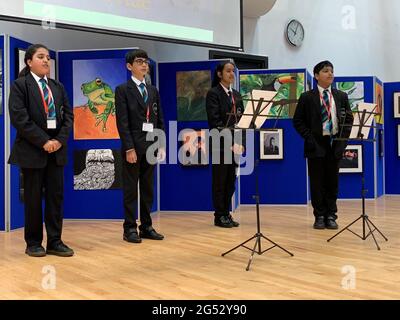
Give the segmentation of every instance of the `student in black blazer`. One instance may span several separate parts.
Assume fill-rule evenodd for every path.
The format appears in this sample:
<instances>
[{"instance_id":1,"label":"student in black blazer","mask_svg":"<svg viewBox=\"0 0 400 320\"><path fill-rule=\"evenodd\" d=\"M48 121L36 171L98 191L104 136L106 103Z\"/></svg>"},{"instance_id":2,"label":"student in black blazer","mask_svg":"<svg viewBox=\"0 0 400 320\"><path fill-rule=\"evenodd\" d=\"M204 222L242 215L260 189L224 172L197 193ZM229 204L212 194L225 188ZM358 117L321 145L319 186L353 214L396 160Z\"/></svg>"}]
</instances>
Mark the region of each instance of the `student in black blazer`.
<instances>
[{"instance_id":1,"label":"student in black blazer","mask_svg":"<svg viewBox=\"0 0 400 320\"><path fill-rule=\"evenodd\" d=\"M216 164L212 156L212 194L214 209L214 225L220 227L227 228L238 227L239 223L234 221L230 213L230 206L232 197L235 191L236 173L238 165L235 159L245 151L241 141L236 142L232 136L232 142L227 146L222 138L219 150L212 146L212 153L220 153L220 161ZM212 87L207 93L206 102L209 129L233 128L235 124L239 121L241 115L244 111L243 101L239 92L231 88L235 80L235 66L233 62L222 62L215 69ZM229 158L233 161L224 161L224 157L225 153L231 153ZM232 134L232 129L229 134Z\"/></svg>"},{"instance_id":2,"label":"student in black blazer","mask_svg":"<svg viewBox=\"0 0 400 320\"><path fill-rule=\"evenodd\" d=\"M347 94L331 87L334 79L333 64L327 60L315 65L314 76L318 83L318 88L302 94L299 100L293 121L294 127L304 140L304 153L308 160L308 170L310 178L311 199L315 218L314 229L337 229L337 207L336 203L338 194L339 162L347 145L347 141L333 140L338 137L347 139L350 135L353 116L350 107Z\"/></svg>"},{"instance_id":3,"label":"student in black blazer","mask_svg":"<svg viewBox=\"0 0 400 320\"><path fill-rule=\"evenodd\" d=\"M164 237L153 228L150 213L153 202L153 176L155 165L148 159L147 150L154 143L146 140L146 135L151 135L156 128L164 131L164 123L159 94L156 87L145 83L145 77L148 71L149 60L147 53L142 50L136 50L126 53L126 66L133 76L127 82L118 86L115 91L116 118L118 129L122 144L123 164L123 196L125 219L123 226L123 240L133 243L141 243L141 237L161 241ZM138 235L135 216L137 209L138 190L137 188L138 180L140 185L140 223ZM160 146L157 157L161 160L165 158L164 146Z\"/></svg>"},{"instance_id":4,"label":"student in black blazer","mask_svg":"<svg viewBox=\"0 0 400 320\"><path fill-rule=\"evenodd\" d=\"M21 168L24 180L25 228L25 240L27 244L26 252L29 256L40 257L50 254L61 256L70 256L74 254L73 250L64 244L61 239L63 216L63 209L64 167L67 162L67 143L73 122L73 116L65 89L61 83L48 77L50 65L49 50L43 45L37 44L29 47L26 52L24 59L26 66L18 78L11 87L9 99L9 110L11 123L15 128L17 132L8 162L17 165ZM43 186L45 203L44 220L47 233L47 251L42 246L43 235L42 204L42 194Z\"/></svg>"}]
</instances>

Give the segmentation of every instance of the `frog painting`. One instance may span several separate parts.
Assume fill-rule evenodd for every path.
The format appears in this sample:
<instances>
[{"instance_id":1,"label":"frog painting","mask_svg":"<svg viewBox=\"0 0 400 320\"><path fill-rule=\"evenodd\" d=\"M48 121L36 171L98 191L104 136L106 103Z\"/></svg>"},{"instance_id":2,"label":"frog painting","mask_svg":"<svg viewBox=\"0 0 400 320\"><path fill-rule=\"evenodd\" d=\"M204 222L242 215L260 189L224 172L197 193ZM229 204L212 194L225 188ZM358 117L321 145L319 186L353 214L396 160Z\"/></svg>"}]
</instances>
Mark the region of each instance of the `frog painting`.
<instances>
[{"instance_id":1,"label":"frog painting","mask_svg":"<svg viewBox=\"0 0 400 320\"><path fill-rule=\"evenodd\" d=\"M114 89L118 84L126 81L126 70L123 69L125 65L124 60L120 59L95 59L91 60L77 60L73 61L73 66L74 126L74 140L112 139L119 139L116 123L115 110L115 102Z\"/></svg>"}]
</instances>

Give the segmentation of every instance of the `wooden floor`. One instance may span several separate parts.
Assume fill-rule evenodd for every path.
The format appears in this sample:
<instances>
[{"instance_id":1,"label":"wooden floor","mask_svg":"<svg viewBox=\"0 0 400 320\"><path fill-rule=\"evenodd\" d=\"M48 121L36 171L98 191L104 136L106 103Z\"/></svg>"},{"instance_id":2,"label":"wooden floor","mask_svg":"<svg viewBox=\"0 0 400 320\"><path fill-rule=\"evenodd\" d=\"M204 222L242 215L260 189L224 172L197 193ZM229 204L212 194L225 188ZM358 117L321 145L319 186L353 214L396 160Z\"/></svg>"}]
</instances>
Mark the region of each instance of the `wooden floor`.
<instances>
[{"instance_id":1,"label":"wooden floor","mask_svg":"<svg viewBox=\"0 0 400 320\"><path fill-rule=\"evenodd\" d=\"M220 254L255 234L256 228L255 207L242 207L235 215L242 226L232 229L223 229L212 226L212 213L163 213L154 216L154 226L167 237L164 241L144 240L143 244L132 244L122 241L122 226L120 221L65 221L63 237L64 241L75 250L76 255L70 259L51 256L41 258L31 258L24 254L23 229L8 233L0 233L0 299L244 299L400 299L400 197L386 197L373 201L367 201L367 213L378 228L390 239L387 243L376 233L377 238L382 250L378 251L372 238L363 241L347 231L331 242L326 241L336 231L312 229L313 217L311 207L261 207L262 233L293 253L291 257L277 247L260 256L256 255L253 260L250 271L244 271L251 251L241 248L222 258ZM361 201L339 201L339 223L342 228L360 215ZM55 288L48 288L48 275L44 274L49 267L56 271ZM361 222L353 229L360 232ZM355 282L348 281L354 275ZM262 245L267 249L267 241Z\"/></svg>"}]
</instances>

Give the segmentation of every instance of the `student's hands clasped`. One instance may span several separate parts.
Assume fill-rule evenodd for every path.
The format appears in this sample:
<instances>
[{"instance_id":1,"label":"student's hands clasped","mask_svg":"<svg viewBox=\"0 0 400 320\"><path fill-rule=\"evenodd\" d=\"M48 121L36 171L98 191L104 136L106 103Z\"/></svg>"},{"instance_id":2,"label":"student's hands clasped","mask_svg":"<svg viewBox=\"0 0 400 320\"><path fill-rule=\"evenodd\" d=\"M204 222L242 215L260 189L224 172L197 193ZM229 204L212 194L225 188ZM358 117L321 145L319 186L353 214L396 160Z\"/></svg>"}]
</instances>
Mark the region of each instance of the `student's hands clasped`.
<instances>
[{"instance_id":1,"label":"student's hands clasped","mask_svg":"<svg viewBox=\"0 0 400 320\"><path fill-rule=\"evenodd\" d=\"M234 154L238 155L242 155L243 154L245 150L244 146L238 144L234 144L231 148L231 150L232 150Z\"/></svg>"},{"instance_id":2,"label":"student's hands clasped","mask_svg":"<svg viewBox=\"0 0 400 320\"><path fill-rule=\"evenodd\" d=\"M46 152L51 153L58 151L62 146L62 145L58 140L52 139L50 140L48 140L44 146L43 147L43 148Z\"/></svg>"}]
</instances>

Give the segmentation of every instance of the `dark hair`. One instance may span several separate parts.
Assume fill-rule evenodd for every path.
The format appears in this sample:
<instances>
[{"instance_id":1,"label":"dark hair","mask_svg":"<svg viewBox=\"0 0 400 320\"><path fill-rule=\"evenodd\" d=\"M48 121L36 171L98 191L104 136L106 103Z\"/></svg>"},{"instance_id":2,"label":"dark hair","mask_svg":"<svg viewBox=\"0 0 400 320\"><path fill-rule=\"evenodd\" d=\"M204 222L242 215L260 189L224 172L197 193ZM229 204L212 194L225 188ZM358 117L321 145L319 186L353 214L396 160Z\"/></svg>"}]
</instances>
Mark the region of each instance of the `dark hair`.
<instances>
[{"instance_id":1,"label":"dark hair","mask_svg":"<svg viewBox=\"0 0 400 320\"><path fill-rule=\"evenodd\" d=\"M212 83L212 87L215 87L220 83L221 79L218 75L219 71L220 72L222 73L224 68L227 64L230 64L236 67L234 62L232 58L231 60L227 61L224 61L218 64L214 72Z\"/></svg>"},{"instance_id":2,"label":"dark hair","mask_svg":"<svg viewBox=\"0 0 400 320\"><path fill-rule=\"evenodd\" d=\"M324 60L326 61L323 61L319 63L315 66L313 71L314 75L317 74L319 74L320 71L326 67L331 67L332 69L334 68L332 63L330 61Z\"/></svg>"},{"instance_id":3,"label":"dark hair","mask_svg":"<svg viewBox=\"0 0 400 320\"><path fill-rule=\"evenodd\" d=\"M43 48L49 51L49 50L45 45L39 44L34 44L30 46L26 49L24 60L25 66L20 72L18 75L18 78L21 77L28 75L30 71L30 68L27 62L32 59L34 55L38 50L38 49Z\"/></svg>"},{"instance_id":4,"label":"dark hair","mask_svg":"<svg viewBox=\"0 0 400 320\"><path fill-rule=\"evenodd\" d=\"M132 64L136 58L142 58L149 59L147 52L141 49L134 49L136 50L129 51L125 56L126 63Z\"/></svg>"},{"instance_id":5,"label":"dark hair","mask_svg":"<svg viewBox=\"0 0 400 320\"><path fill-rule=\"evenodd\" d=\"M273 138L272 136L269 141L270 145L272 144L272 140L276 141L275 140L274 136Z\"/></svg>"}]
</instances>

